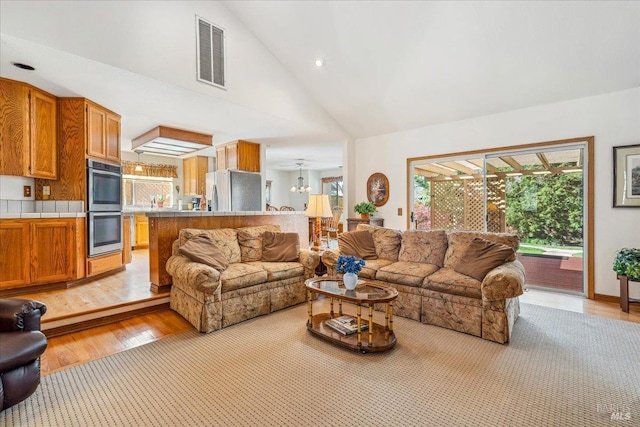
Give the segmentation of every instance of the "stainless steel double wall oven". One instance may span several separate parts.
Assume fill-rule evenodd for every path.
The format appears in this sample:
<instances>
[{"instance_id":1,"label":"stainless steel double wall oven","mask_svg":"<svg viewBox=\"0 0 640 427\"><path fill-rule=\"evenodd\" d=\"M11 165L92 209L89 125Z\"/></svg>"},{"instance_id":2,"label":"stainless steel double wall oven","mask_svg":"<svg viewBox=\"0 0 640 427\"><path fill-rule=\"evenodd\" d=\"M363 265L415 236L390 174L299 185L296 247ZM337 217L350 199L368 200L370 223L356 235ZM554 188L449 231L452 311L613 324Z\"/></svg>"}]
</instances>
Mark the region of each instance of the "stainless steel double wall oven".
<instances>
[{"instance_id":1,"label":"stainless steel double wall oven","mask_svg":"<svg viewBox=\"0 0 640 427\"><path fill-rule=\"evenodd\" d=\"M121 250L123 246L122 241L123 232L122 227L122 175L121 166L104 163L89 159L87 163L87 198L88 256L93 257Z\"/></svg>"}]
</instances>

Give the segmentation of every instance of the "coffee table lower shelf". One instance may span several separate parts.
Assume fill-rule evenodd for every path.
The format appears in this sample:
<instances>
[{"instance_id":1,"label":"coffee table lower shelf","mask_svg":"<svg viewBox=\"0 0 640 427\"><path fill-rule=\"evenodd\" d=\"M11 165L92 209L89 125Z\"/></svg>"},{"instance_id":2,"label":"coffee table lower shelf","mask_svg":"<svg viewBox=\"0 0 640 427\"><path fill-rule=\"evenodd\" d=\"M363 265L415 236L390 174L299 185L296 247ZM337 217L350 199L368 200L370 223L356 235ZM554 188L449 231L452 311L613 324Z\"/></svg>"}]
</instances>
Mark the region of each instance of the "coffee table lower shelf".
<instances>
[{"instance_id":1,"label":"coffee table lower shelf","mask_svg":"<svg viewBox=\"0 0 640 427\"><path fill-rule=\"evenodd\" d=\"M382 352L391 349L396 343L396 337L393 331L388 329L384 326L376 323L372 323L372 333L371 346L369 343L369 330L366 330L361 333L361 343L358 344L358 334L343 335L336 331L325 325L326 321L332 318L331 313L321 313L312 316L311 321L307 323L307 328L310 332L319 337L335 344L346 348L364 353L375 352Z\"/></svg>"}]
</instances>

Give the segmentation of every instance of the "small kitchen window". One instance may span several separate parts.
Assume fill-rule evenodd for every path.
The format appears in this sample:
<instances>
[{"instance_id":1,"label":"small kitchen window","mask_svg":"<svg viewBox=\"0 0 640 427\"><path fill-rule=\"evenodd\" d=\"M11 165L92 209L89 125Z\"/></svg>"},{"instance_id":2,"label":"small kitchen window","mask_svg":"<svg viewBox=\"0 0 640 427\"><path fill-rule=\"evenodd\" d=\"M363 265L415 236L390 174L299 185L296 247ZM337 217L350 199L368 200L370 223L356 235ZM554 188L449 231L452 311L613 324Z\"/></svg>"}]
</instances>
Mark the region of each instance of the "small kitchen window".
<instances>
[{"instance_id":1,"label":"small kitchen window","mask_svg":"<svg viewBox=\"0 0 640 427\"><path fill-rule=\"evenodd\" d=\"M142 177L129 175L123 175L123 195L124 207L131 208L149 208L156 205L156 203L162 201L165 208L174 206L173 183L173 178Z\"/></svg>"}]
</instances>

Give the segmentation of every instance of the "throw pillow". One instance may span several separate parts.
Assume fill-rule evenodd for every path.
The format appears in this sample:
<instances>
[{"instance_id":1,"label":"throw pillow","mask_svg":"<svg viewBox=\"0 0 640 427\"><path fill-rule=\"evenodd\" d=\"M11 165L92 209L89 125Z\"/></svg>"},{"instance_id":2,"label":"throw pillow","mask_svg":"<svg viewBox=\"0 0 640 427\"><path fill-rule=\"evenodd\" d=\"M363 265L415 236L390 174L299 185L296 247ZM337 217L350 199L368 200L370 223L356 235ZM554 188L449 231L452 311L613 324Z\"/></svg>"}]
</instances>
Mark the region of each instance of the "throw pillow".
<instances>
[{"instance_id":1,"label":"throw pillow","mask_svg":"<svg viewBox=\"0 0 640 427\"><path fill-rule=\"evenodd\" d=\"M456 263L452 266L454 270L458 272L482 281L488 272L504 263L516 253L513 248L503 244L479 238L474 238L465 249Z\"/></svg>"},{"instance_id":2,"label":"throw pillow","mask_svg":"<svg viewBox=\"0 0 640 427\"><path fill-rule=\"evenodd\" d=\"M228 266L227 258L215 245L208 235L202 234L191 238L179 248L179 252L193 261L206 264L214 268L220 272L223 272Z\"/></svg>"},{"instance_id":3,"label":"throw pillow","mask_svg":"<svg viewBox=\"0 0 640 427\"><path fill-rule=\"evenodd\" d=\"M262 238L263 243L261 260L267 262L293 262L298 261L300 252L299 236L298 233L290 232L279 232L265 231Z\"/></svg>"},{"instance_id":4,"label":"throw pillow","mask_svg":"<svg viewBox=\"0 0 640 427\"><path fill-rule=\"evenodd\" d=\"M374 242L372 235L369 231L364 230L360 231L353 231L341 234L338 238L338 244L341 255L350 255L367 260L377 259L377 255Z\"/></svg>"}]
</instances>

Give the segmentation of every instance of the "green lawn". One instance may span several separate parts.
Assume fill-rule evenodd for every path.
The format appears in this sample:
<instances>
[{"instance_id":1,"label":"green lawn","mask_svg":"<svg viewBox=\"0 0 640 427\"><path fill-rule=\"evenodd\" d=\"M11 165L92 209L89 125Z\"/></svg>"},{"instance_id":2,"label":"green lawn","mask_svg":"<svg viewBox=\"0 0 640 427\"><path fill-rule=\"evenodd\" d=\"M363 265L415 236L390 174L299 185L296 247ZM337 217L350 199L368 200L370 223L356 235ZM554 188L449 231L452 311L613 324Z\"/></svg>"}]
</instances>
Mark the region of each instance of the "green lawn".
<instances>
[{"instance_id":1,"label":"green lawn","mask_svg":"<svg viewBox=\"0 0 640 427\"><path fill-rule=\"evenodd\" d=\"M565 256L579 257L583 257L583 251L581 247L577 246L566 246L548 245L528 243L520 243L519 251L517 252L527 254L541 254Z\"/></svg>"},{"instance_id":2,"label":"green lawn","mask_svg":"<svg viewBox=\"0 0 640 427\"><path fill-rule=\"evenodd\" d=\"M542 254L545 252L544 250L539 248L524 247L520 246L517 252L519 253L528 254Z\"/></svg>"}]
</instances>

